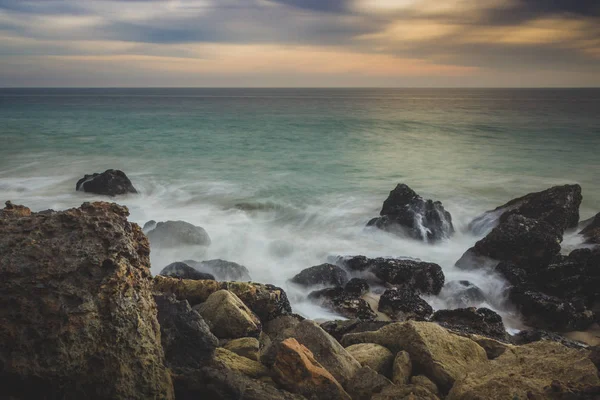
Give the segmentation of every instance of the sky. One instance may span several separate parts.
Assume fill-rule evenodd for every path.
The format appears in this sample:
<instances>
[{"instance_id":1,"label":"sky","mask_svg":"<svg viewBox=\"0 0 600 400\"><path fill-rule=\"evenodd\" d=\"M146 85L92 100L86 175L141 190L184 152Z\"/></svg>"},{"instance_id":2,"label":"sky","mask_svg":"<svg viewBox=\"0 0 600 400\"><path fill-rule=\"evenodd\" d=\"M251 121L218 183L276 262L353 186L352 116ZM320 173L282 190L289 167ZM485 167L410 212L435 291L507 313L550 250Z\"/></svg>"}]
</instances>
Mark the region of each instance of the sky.
<instances>
[{"instance_id":1,"label":"sky","mask_svg":"<svg viewBox=\"0 0 600 400\"><path fill-rule=\"evenodd\" d=\"M0 0L0 87L491 87L600 87L600 0L161 0Z\"/></svg>"}]
</instances>

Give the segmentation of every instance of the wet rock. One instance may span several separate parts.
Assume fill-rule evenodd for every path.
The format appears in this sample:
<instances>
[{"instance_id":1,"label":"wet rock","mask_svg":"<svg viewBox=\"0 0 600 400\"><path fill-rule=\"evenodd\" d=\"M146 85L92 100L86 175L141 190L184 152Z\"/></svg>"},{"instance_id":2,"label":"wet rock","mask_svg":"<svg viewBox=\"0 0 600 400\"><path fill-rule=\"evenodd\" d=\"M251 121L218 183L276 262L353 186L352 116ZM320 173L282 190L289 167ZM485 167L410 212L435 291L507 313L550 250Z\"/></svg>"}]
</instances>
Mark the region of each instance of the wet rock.
<instances>
[{"instance_id":1,"label":"wet rock","mask_svg":"<svg viewBox=\"0 0 600 400\"><path fill-rule=\"evenodd\" d=\"M215 280L215 277L211 274L198 271L187 264L183 262L175 262L168 265L160 271L159 275L170 277L183 279L198 280Z\"/></svg>"},{"instance_id":2,"label":"wet rock","mask_svg":"<svg viewBox=\"0 0 600 400\"><path fill-rule=\"evenodd\" d=\"M505 341L509 339L501 317L495 312L486 308L481 308L477 309L473 307L471 308L465 308L449 310L440 310L435 312L430 320L438 323L447 328L457 331L477 334Z\"/></svg>"},{"instance_id":3,"label":"wet rock","mask_svg":"<svg viewBox=\"0 0 600 400\"><path fill-rule=\"evenodd\" d=\"M261 363L242 356L224 348L217 348L214 357L215 361L221 363L226 367L231 370L239 372L247 376L255 379L266 378L270 376L269 370L263 365Z\"/></svg>"},{"instance_id":4,"label":"wet rock","mask_svg":"<svg viewBox=\"0 0 600 400\"><path fill-rule=\"evenodd\" d=\"M426 387L418 385L409 384L400 386L394 385L386 387L378 394L375 394L372 398L372 400L416 400L414 399L423 400L439 400L439 397L429 391Z\"/></svg>"},{"instance_id":5,"label":"wet rock","mask_svg":"<svg viewBox=\"0 0 600 400\"><path fill-rule=\"evenodd\" d=\"M184 221L167 221L157 223L156 227L148 232L147 236L152 246L167 248L174 248L184 246L202 246L207 247L211 245L211 240L208 234L203 228Z\"/></svg>"},{"instance_id":6,"label":"wet rock","mask_svg":"<svg viewBox=\"0 0 600 400\"><path fill-rule=\"evenodd\" d=\"M385 388L391 385L393 385L392 382L382 375L377 373L368 366L364 366L357 371L357 372L347 385L347 391L351 396L353 400L370 400L374 394L381 392Z\"/></svg>"},{"instance_id":7,"label":"wet rock","mask_svg":"<svg viewBox=\"0 0 600 400\"><path fill-rule=\"evenodd\" d=\"M389 289L384 292L379 301L378 310L393 319L398 321L413 320L423 320L428 318L433 312L433 308L415 292L404 288L398 289Z\"/></svg>"},{"instance_id":8,"label":"wet rock","mask_svg":"<svg viewBox=\"0 0 600 400\"><path fill-rule=\"evenodd\" d=\"M173 398L173 389L160 340L160 329L156 316L156 305L152 296L148 243L139 226L127 221L128 208L112 203L84 203L81 207L53 213L30 213L24 208L6 207L0 215L0 289L0 387L7 398L55 398L68 399L91 398L102 399L125 398L132 399Z\"/></svg>"},{"instance_id":9,"label":"wet rock","mask_svg":"<svg viewBox=\"0 0 600 400\"><path fill-rule=\"evenodd\" d=\"M394 355L386 348L380 345L372 343L361 343L347 347L346 351L360 363L363 367L367 366L377 373L387 377L392 377L392 367L394 360Z\"/></svg>"},{"instance_id":10,"label":"wet rock","mask_svg":"<svg viewBox=\"0 0 600 400\"><path fill-rule=\"evenodd\" d=\"M598 213L586 227L578 233L582 235L587 239L585 243L592 244L600 244L600 213Z\"/></svg>"},{"instance_id":11,"label":"wet rock","mask_svg":"<svg viewBox=\"0 0 600 400\"><path fill-rule=\"evenodd\" d=\"M451 281L446 283L439 294L439 298L445 302L448 308L454 309L455 308L461 308L476 307L486 301L485 295L480 288L468 281L462 280L460 281Z\"/></svg>"},{"instance_id":12,"label":"wet rock","mask_svg":"<svg viewBox=\"0 0 600 400\"><path fill-rule=\"evenodd\" d=\"M511 337L511 342L517 345L522 345L539 341L550 341L559 343L567 347L577 349L582 349L587 347L587 345L580 342L569 339L556 333L547 331L533 329L535 330L524 330L519 332Z\"/></svg>"},{"instance_id":13,"label":"wet rock","mask_svg":"<svg viewBox=\"0 0 600 400\"><path fill-rule=\"evenodd\" d=\"M259 361L259 343L258 339L251 337L245 337L243 338L235 339L227 342L223 347L223 348L239 355L255 361Z\"/></svg>"},{"instance_id":14,"label":"wet rock","mask_svg":"<svg viewBox=\"0 0 600 400\"><path fill-rule=\"evenodd\" d=\"M337 288L328 288L311 292L308 296L309 299L321 306L348 318L356 318L366 320L374 320L378 315L373 311L368 303L363 299L359 297L354 293L350 293L338 286Z\"/></svg>"},{"instance_id":15,"label":"wet rock","mask_svg":"<svg viewBox=\"0 0 600 400\"><path fill-rule=\"evenodd\" d=\"M161 293L171 293L181 300L186 299L190 304L195 305L204 302L213 293L219 290L227 290L233 293L259 317L263 323L271 320L281 315L291 313L291 308L285 292L281 289L272 285L255 283L239 282L219 282L208 280L202 280L198 281L190 280L182 280L173 278L165 277L159 275L154 278L153 283L154 290Z\"/></svg>"},{"instance_id":16,"label":"wet rock","mask_svg":"<svg viewBox=\"0 0 600 400\"><path fill-rule=\"evenodd\" d=\"M368 331L375 331L394 322L392 321L374 321L366 320L353 319L349 320L344 320L328 321L321 324L320 327L337 340L340 341L345 334L350 333L356 333Z\"/></svg>"},{"instance_id":17,"label":"wet rock","mask_svg":"<svg viewBox=\"0 0 600 400\"><path fill-rule=\"evenodd\" d=\"M248 269L244 266L237 263L219 259L198 262L194 262L190 265L200 271L212 274L220 281L250 281L251 279Z\"/></svg>"},{"instance_id":18,"label":"wet rock","mask_svg":"<svg viewBox=\"0 0 600 400\"><path fill-rule=\"evenodd\" d=\"M380 212L381 217L372 219L366 226L371 226L400 235L405 235L419 240L435 242L448 237L454 232L451 215L447 212L439 201L425 200L405 184L398 184L385 201Z\"/></svg>"},{"instance_id":19,"label":"wet rock","mask_svg":"<svg viewBox=\"0 0 600 400\"><path fill-rule=\"evenodd\" d=\"M582 200L581 188L578 184L570 185L556 186L540 192L531 193L519 198L514 199L503 205L478 217L469 224L469 229L476 234L482 234L491 226L499 222L504 223L513 215L519 215L528 218L545 222L555 227L562 234L565 229L576 227L579 220L579 207Z\"/></svg>"},{"instance_id":20,"label":"wet rock","mask_svg":"<svg viewBox=\"0 0 600 400\"><path fill-rule=\"evenodd\" d=\"M322 264L320 265L311 267L302 271L291 279L291 282L305 286L321 285L328 286L344 286L348 280L347 273L341 268L332 264Z\"/></svg>"},{"instance_id":21,"label":"wet rock","mask_svg":"<svg viewBox=\"0 0 600 400\"><path fill-rule=\"evenodd\" d=\"M113 196L126 194L129 193L138 193L130 180L123 171L111 169L109 169L102 173L94 173L90 175L87 174L76 183L76 191L81 191L103 195Z\"/></svg>"},{"instance_id":22,"label":"wet rock","mask_svg":"<svg viewBox=\"0 0 600 400\"><path fill-rule=\"evenodd\" d=\"M310 399L336 399L350 400L350 396L346 393L340 384L315 358L312 352L293 338L288 338L282 342L278 350L273 368L275 380L283 387L293 392L301 394Z\"/></svg>"},{"instance_id":23,"label":"wet rock","mask_svg":"<svg viewBox=\"0 0 600 400\"><path fill-rule=\"evenodd\" d=\"M235 294L226 290L219 290L208 297L206 301L194 307L205 320L213 333L220 338L225 338L258 337L261 331L262 327L260 320Z\"/></svg>"},{"instance_id":24,"label":"wet rock","mask_svg":"<svg viewBox=\"0 0 600 400\"><path fill-rule=\"evenodd\" d=\"M363 279L357 278L351 278L346 284L344 288L345 292L359 297L364 295L364 294L368 293L369 289L369 285L367 281Z\"/></svg>"},{"instance_id":25,"label":"wet rock","mask_svg":"<svg viewBox=\"0 0 600 400\"><path fill-rule=\"evenodd\" d=\"M571 397L562 397L577 399L587 398L592 399L594 393L600 386L597 369L589 359L587 351L571 349L554 342L542 341L512 348L496 359L488 362L473 366L462 376L458 378L454 386L448 395L447 400L483 398L493 400L498 399L536 399L559 398L547 391L555 380L559 386L567 386L571 392ZM591 393L591 397L585 397L586 393Z\"/></svg>"}]
</instances>

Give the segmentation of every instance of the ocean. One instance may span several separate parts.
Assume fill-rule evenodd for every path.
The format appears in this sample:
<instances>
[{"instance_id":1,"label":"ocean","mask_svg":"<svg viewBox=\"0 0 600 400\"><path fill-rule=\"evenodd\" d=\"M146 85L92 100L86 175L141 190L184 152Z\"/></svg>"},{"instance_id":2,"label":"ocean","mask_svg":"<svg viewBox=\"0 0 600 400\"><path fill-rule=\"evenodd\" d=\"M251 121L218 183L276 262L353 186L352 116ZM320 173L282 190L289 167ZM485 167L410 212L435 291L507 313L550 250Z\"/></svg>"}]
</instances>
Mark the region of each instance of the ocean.
<instances>
[{"instance_id":1,"label":"ocean","mask_svg":"<svg viewBox=\"0 0 600 400\"><path fill-rule=\"evenodd\" d=\"M290 286L286 281L302 269L325 262L333 255L352 255L410 257L441 264L447 280L468 280L479 286L489 298L489 306L502 313L509 327L519 328L518 319L502 300L504 281L488 271L458 271L452 264L480 238L466 232L466 225L476 216L521 195L564 183L578 183L583 187L582 220L600 211L600 89L0 89L0 200L23 204L35 210L64 209L105 198L75 191L75 184L83 175L112 168L125 171L141 194L118 197L113 200L130 208L130 220L142 224L149 220L183 220L205 227L213 242L207 253L151 252L152 272L156 275L167 263L193 258L231 260L247 266L254 281L279 284L287 290L295 311L312 318L332 318L331 313L306 302L306 292ZM440 200L452 215L457 232L451 239L432 245L363 229L368 220L377 216L384 200L397 183L405 183L424 197ZM579 236L568 232L562 245L565 252L580 244ZM427 298L435 308L445 308L443 299Z\"/></svg>"}]
</instances>

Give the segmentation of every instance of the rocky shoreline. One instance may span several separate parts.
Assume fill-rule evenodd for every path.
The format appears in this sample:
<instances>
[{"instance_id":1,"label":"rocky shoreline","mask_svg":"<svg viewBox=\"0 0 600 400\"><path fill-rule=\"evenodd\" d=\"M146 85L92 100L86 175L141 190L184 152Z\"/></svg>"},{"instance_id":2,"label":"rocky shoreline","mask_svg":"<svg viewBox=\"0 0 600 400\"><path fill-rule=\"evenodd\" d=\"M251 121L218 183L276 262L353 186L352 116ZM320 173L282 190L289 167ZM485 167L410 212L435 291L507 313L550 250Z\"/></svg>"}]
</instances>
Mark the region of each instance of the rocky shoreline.
<instances>
[{"instance_id":1,"label":"rocky shoreline","mask_svg":"<svg viewBox=\"0 0 600 400\"><path fill-rule=\"evenodd\" d=\"M440 266L426 261L341 255L290 277L290 283L309 293L309 300L348 319L335 321L312 321L295 314L283 288L251 281L251 271L242 265L224 260L181 260L166 267L156 276L150 275L150 247L176 248L182 244L203 247L211 245L209 232L183 221L150 222L144 229L128 221L128 208L113 203L93 202L71 210L31 212L27 207L7 202L0 215L0 384L7 399L196 399L593 399L600 398L599 347L562 337L568 331L588 329L599 322L600 254L597 237L599 216L579 224L580 186L567 184L513 200L475 219L468 228L485 236L457 261L457 268L485 268L508 280L507 302L514 304L531 329L509 336L500 316L489 308L471 306L484 302L485 293L468 281L447 281ZM438 201L424 200L406 185L398 185L389 195L378 218L367 227L434 244L455 232L450 213ZM112 196L136 191L122 171L109 170L102 174L85 175L76 189ZM567 229L578 229L588 244L562 256L560 243ZM425 297L450 295L454 309L433 311Z\"/></svg>"}]
</instances>

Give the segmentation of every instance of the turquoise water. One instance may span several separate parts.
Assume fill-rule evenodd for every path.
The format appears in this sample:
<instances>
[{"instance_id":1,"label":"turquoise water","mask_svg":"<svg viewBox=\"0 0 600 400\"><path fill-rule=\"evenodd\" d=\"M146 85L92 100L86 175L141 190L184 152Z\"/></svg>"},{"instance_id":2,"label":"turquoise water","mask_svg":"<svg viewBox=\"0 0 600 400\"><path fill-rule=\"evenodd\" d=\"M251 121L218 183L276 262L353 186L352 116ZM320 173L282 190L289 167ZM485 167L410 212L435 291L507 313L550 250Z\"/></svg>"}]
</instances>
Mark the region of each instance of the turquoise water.
<instances>
[{"instance_id":1,"label":"turquoise water","mask_svg":"<svg viewBox=\"0 0 600 400\"><path fill-rule=\"evenodd\" d=\"M130 207L132 221L183 219L204 226L214 241L207 254L152 254L153 273L169 262L187 258L224 258L246 264L256 280L283 284L299 270L323 262L331 254L360 254L416 257L443 265L448 280L472 274L454 270L452 264L477 238L461 231L471 218L512 198L558 184L577 182L583 186L582 219L600 211L600 90L596 89L492 89L91 89L0 89L0 199L25 204L36 210L69 208L96 197L74 191L75 182L84 174L115 168L124 170L142 194L116 199ZM365 223L377 214L386 195L399 182L405 182L423 196L440 200L452 214L459 233L447 242L431 246L362 230ZM502 281L476 273L465 277L480 284L493 297L501 291ZM303 293L291 293L299 310L313 316L316 311L303 304ZM260 207L261 211L241 211L233 206L241 202ZM565 246L575 245L578 238L566 237Z\"/></svg>"}]
</instances>

